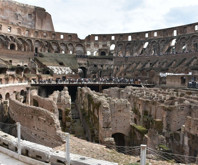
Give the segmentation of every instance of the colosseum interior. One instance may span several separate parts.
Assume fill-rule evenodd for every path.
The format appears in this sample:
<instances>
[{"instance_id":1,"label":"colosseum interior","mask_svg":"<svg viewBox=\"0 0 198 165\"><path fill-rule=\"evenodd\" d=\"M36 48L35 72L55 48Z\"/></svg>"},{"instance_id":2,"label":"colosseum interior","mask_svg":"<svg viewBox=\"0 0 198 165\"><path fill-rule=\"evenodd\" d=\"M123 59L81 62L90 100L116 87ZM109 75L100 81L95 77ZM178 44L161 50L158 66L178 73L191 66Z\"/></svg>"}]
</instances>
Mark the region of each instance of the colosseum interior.
<instances>
[{"instance_id":1,"label":"colosseum interior","mask_svg":"<svg viewBox=\"0 0 198 165\"><path fill-rule=\"evenodd\" d=\"M198 157L198 94L196 81L198 77L198 22L186 25L164 29L133 33L109 34L92 34L83 39L79 39L77 33L62 33L54 31L53 21L50 14L43 8L22 4L8 0L0 0L0 88L1 110L0 118L1 122L8 123L20 122L22 126L29 129L34 138L22 130L22 138L53 147L58 146L64 143L63 132L69 132L73 134L77 134L73 125L78 119L84 130L84 139L105 145L122 146L135 146L146 143L150 148L168 150L177 154Z\"/></svg>"}]
</instances>

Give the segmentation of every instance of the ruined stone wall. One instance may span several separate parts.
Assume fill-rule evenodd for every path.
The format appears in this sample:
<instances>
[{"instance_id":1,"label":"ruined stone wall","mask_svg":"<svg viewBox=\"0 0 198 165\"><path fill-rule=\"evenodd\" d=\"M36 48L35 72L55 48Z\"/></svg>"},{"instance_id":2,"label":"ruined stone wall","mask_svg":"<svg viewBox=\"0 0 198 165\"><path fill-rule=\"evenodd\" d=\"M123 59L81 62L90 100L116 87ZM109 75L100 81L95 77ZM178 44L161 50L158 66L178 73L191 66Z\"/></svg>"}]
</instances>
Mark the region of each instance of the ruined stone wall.
<instances>
[{"instance_id":1,"label":"ruined stone wall","mask_svg":"<svg viewBox=\"0 0 198 165\"><path fill-rule=\"evenodd\" d=\"M124 89L116 88L112 88L103 90L103 92L110 97L127 99L130 103L129 105L134 114L132 120L135 124L132 124L132 145L137 144L145 142L149 146L153 148L158 148L164 146L168 146L173 152L181 154L185 154L197 157L197 151L196 146L192 146L193 141L198 138L197 133L197 101L198 93L195 91L190 91L169 89L165 89L151 88L153 89L145 88L141 88L127 87ZM185 126L185 129L182 127ZM190 146L189 148L188 143Z\"/></svg>"},{"instance_id":2,"label":"ruined stone wall","mask_svg":"<svg viewBox=\"0 0 198 165\"><path fill-rule=\"evenodd\" d=\"M57 116L57 117L60 121L61 126L64 131L68 131L71 125L71 98L69 94L68 89L66 86L62 91L54 91L52 95L51 95L47 98L42 97L37 94L37 90L32 90L31 93L31 97L30 104L33 106L40 107L45 109Z\"/></svg>"},{"instance_id":3,"label":"ruined stone wall","mask_svg":"<svg viewBox=\"0 0 198 165\"><path fill-rule=\"evenodd\" d=\"M56 104L52 99L48 98L44 98L37 95L37 91L36 90L32 90L34 91L31 91L31 99L30 104L33 106L40 107L45 109L48 110L48 111L53 113L57 115L58 117L58 110Z\"/></svg>"},{"instance_id":4,"label":"ruined stone wall","mask_svg":"<svg viewBox=\"0 0 198 165\"><path fill-rule=\"evenodd\" d=\"M63 134L62 134L59 121L56 115L43 108L32 106L27 105L13 99L10 99L10 107L9 113L11 118L16 122L20 122L22 126L21 130L23 138L31 141L35 142L52 147L54 147L62 144L63 142Z\"/></svg>"},{"instance_id":5,"label":"ruined stone wall","mask_svg":"<svg viewBox=\"0 0 198 165\"><path fill-rule=\"evenodd\" d=\"M111 98L106 96L107 95L102 94L92 91L88 88L78 88L77 97L77 101L76 99L78 109L80 113L81 117L82 120L86 120L84 122L87 128L88 132L88 139L92 141L98 141L102 143L108 143L114 133L121 133L125 135L126 137L128 136L130 131L131 115L130 107L128 101L124 99Z\"/></svg>"},{"instance_id":6,"label":"ruined stone wall","mask_svg":"<svg viewBox=\"0 0 198 165\"><path fill-rule=\"evenodd\" d=\"M185 125L185 131L191 134L198 136L198 130L197 132L198 128L198 118L193 118L189 116L188 115Z\"/></svg>"},{"instance_id":7,"label":"ruined stone wall","mask_svg":"<svg viewBox=\"0 0 198 165\"><path fill-rule=\"evenodd\" d=\"M60 123L61 121L61 126L64 131L68 131L69 127L70 129L72 119L71 112L71 98L69 94L68 89L67 87L63 87L65 88L61 91L54 91L52 95L49 96L49 99L51 99L55 102L58 109L59 117Z\"/></svg>"}]
</instances>

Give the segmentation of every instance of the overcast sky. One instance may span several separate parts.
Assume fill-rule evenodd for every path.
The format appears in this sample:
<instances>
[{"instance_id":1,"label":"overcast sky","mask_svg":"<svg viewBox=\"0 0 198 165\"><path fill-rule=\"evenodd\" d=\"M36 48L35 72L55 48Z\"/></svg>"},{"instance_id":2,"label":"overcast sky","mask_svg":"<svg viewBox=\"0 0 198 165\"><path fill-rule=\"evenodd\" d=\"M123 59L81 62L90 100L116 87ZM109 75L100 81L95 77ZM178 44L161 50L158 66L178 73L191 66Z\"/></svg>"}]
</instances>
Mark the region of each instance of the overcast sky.
<instances>
[{"instance_id":1,"label":"overcast sky","mask_svg":"<svg viewBox=\"0 0 198 165\"><path fill-rule=\"evenodd\" d=\"M164 28L198 22L198 0L16 0L16 1L28 4L45 8L51 15L54 23L55 31L60 32L68 32L77 33L80 38L84 39L86 35L93 34L118 33L136 32L159 29Z\"/></svg>"}]
</instances>

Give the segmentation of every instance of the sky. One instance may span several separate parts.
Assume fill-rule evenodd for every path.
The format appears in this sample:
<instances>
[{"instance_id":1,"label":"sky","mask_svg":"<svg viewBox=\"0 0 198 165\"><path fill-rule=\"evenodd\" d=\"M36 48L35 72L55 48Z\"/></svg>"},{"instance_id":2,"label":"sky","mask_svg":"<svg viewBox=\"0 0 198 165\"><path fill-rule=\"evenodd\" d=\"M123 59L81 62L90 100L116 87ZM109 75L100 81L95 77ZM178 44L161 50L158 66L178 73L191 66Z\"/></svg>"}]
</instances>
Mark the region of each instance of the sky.
<instances>
[{"instance_id":1,"label":"sky","mask_svg":"<svg viewBox=\"0 0 198 165\"><path fill-rule=\"evenodd\" d=\"M91 34L103 34L122 33L139 32L143 31L154 30L171 27L193 23L198 22L198 0L15 0L18 2L41 7L45 8L47 12L51 14L53 21L54 27L56 32L63 32L78 33L79 38L83 39L87 36Z\"/></svg>"}]
</instances>

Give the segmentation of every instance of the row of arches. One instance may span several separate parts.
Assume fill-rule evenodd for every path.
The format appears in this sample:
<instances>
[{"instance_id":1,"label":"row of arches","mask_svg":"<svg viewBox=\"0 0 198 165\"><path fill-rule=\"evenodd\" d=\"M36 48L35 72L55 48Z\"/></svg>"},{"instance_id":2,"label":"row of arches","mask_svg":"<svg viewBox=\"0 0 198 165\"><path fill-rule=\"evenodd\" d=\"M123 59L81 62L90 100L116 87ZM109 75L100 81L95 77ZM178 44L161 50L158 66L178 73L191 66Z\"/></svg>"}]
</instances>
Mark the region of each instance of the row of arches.
<instances>
[{"instance_id":1,"label":"row of arches","mask_svg":"<svg viewBox=\"0 0 198 165\"><path fill-rule=\"evenodd\" d=\"M10 100L9 99L13 94L16 100L19 95L24 97L25 98L27 94L27 91L23 89L22 89L18 91L6 92L5 94L1 93L0 96L0 101L1 103L6 100Z\"/></svg>"},{"instance_id":2,"label":"row of arches","mask_svg":"<svg viewBox=\"0 0 198 165\"><path fill-rule=\"evenodd\" d=\"M157 38L149 40L145 40L121 41L115 42L108 46L102 47L102 51L98 46L92 48L84 46L84 43L67 43L59 41L47 40L38 40L20 37L9 36L1 34L0 37L0 48L5 48L12 50L25 51L39 53L39 52L50 53L74 54L79 55L108 56L106 55L123 56L128 56L151 55L160 55L168 53L168 54L173 53L185 53L191 51L198 51L198 35L184 36L174 36L170 38Z\"/></svg>"},{"instance_id":3,"label":"row of arches","mask_svg":"<svg viewBox=\"0 0 198 165\"><path fill-rule=\"evenodd\" d=\"M84 55L85 53L85 47L81 44L68 43L52 41L44 40L36 40L19 37L8 36L4 35L0 35L0 47L1 49L5 49L21 51L33 52L37 53L41 52L50 53L56 53L69 54Z\"/></svg>"},{"instance_id":4,"label":"row of arches","mask_svg":"<svg viewBox=\"0 0 198 165\"><path fill-rule=\"evenodd\" d=\"M130 56L149 55L154 55L173 54L180 53L197 52L198 50L198 35L194 35L190 36L183 36L175 38L167 38L151 40L126 42L118 42L115 48L115 56Z\"/></svg>"}]
</instances>

